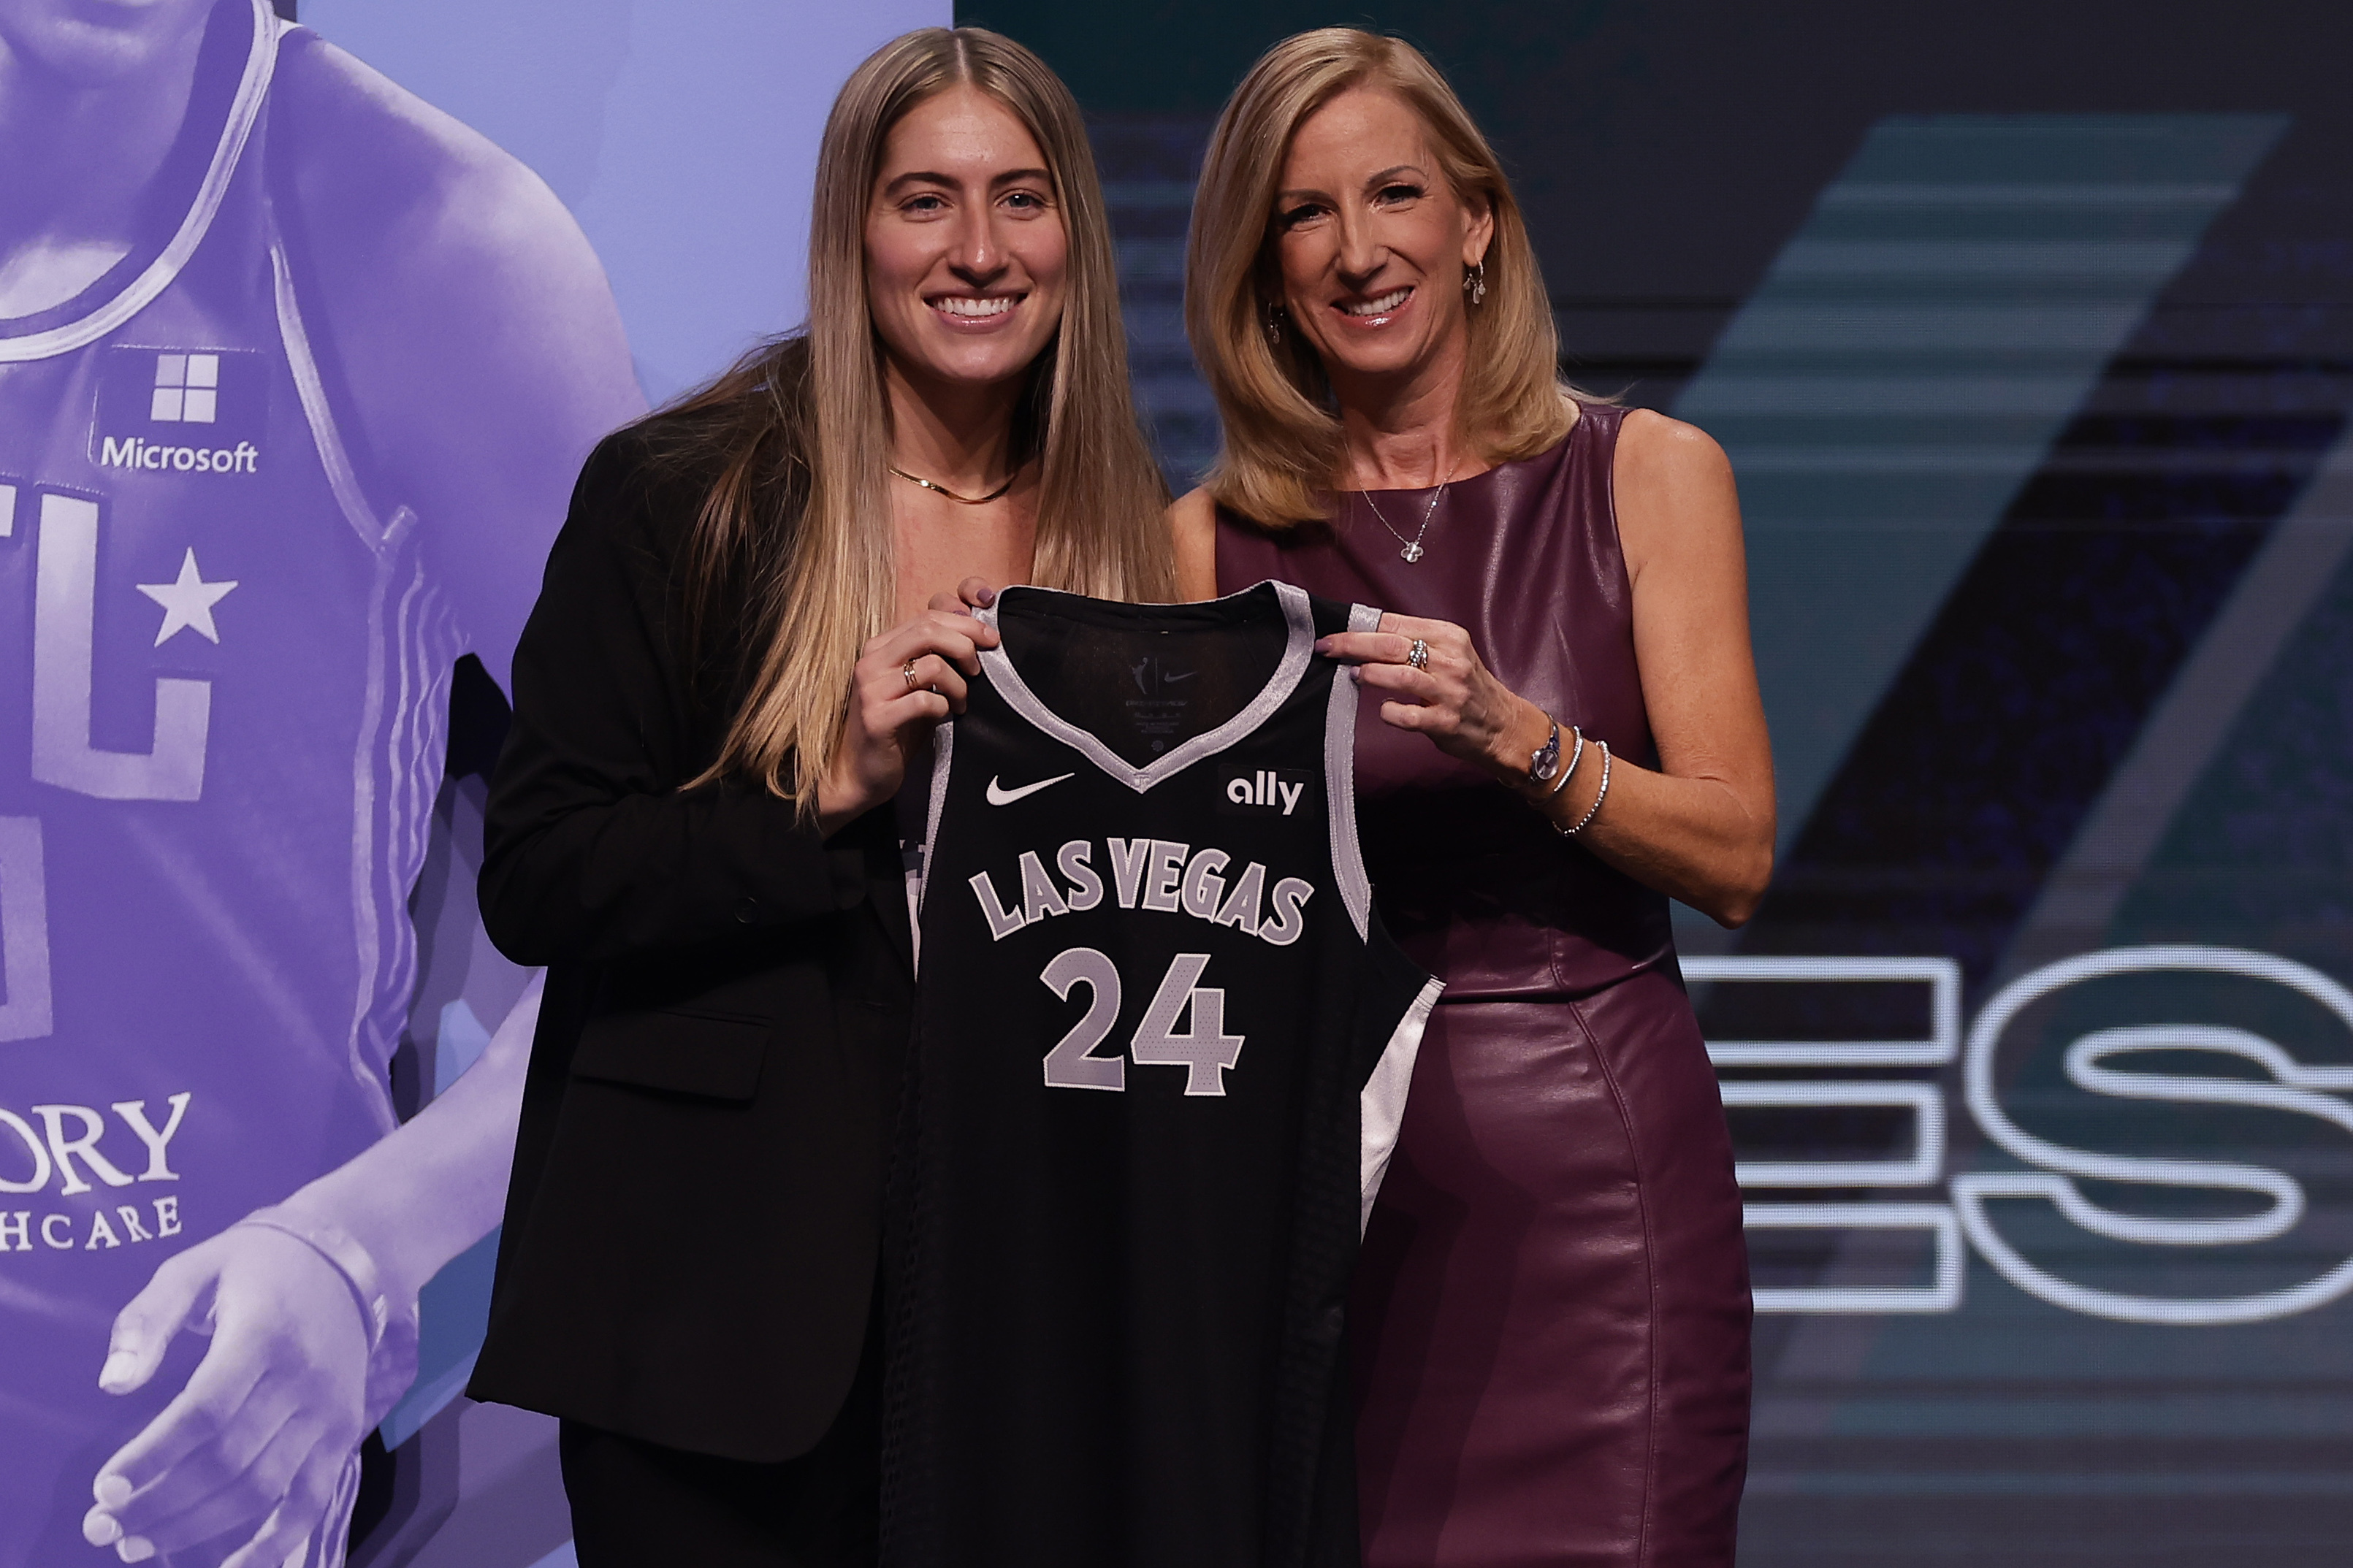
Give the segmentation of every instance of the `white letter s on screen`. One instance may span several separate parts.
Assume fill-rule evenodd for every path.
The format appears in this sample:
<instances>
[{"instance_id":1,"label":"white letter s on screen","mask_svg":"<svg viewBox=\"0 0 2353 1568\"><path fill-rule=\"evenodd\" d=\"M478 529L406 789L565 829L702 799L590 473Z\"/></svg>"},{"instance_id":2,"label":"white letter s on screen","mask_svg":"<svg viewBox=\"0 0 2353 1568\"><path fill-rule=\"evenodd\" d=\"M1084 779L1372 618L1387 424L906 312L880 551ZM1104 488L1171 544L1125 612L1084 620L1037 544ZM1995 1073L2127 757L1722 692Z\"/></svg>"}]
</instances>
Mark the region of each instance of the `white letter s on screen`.
<instances>
[{"instance_id":1,"label":"white letter s on screen","mask_svg":"<svg viewBox=\"0 0 2353 1568\"><path fill-rule=\"evenodd\" d=\"M1958 1218L1977 1250L2010 1283L2045 1301L2084 1314L2127 1321L2202 1326L2257 1321L2309 1310L2353 1289L2353 1258L2301 1285L2252 1295L2211 1299L2137 1296L2093 1288L2058 1278L2029 1260L1996 1229L1987 1213L1986 1198L2042 1198L2084 1231L2130 1243L2181 1247L2240 1245L2275 1238L2294 1227L2305 1214L2303 1188L2286 1173L2242 1163L2104 1154L2050 1142L2019 1127L2000 1102L1992 1069L2003 1033L2024 1008L2069 986L2119 975L2171 972L2232 976L2284 985L2318 1004L2353 1033L2353 994L2312 968L2273 955L2233 949L2182 945L2107 950L2063 961L2023 975L1988 1002L1970 1029L1964 1056L1968 1109L1989 1141L2036 1170L1957 1173L1949 1182ZM2239 1028L2184 1024L2101 1029L2073 1041L2064 1058L2067 1079L2087 1092L2120 1099L2256 1107L2314 1116L2353 1134L2353 1110L2334 1095L2353 1089L2353 1068L2305 1065L2272 1040ZM2084 1197L2078 1178L2180 1188L2232 1191L2268 1200L2258 1213L2215 1218L2169 1218L2121 1213ZM2200 1051L2230 1056L2259 1068L2271 1080L2122 1071L2106 1065L2109 1057L2158 1050Z\"/></svg>"}]
</instances>

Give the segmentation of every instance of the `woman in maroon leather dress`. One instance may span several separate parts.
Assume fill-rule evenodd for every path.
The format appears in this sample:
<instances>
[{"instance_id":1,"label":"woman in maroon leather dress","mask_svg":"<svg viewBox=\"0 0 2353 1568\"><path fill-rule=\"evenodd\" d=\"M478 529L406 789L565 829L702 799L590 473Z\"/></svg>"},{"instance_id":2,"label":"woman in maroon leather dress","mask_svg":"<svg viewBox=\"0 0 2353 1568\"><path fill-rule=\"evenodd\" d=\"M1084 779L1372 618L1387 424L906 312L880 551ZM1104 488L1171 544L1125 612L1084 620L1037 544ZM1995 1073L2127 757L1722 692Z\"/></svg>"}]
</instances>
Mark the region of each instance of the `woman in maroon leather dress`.
<instances>
[{"instance_id":1,"label":"woman in maroon leather dress","mask_svg":"<svg viewBox=\"0 0 2353 1568\"><path fill-rule=\"evenodd\" d=\"M1359 663L1367 711L1358 728L1361 831L1384 923L1448 988L1420 1052L1398 1148L1368 1230L1354 1309L1364 1562L1372 1565L1731 1564L1746 1449L1749 1306L1738 1193L1720 1101L1671 945L1667 894L1736 925L1762 896L1773 843L1770 763L1747 644L1738 515L1728 465L1706 436L1658 415L1577 401L1558 387L1549 304L1494 155L1427 61L1398 41L1332 28L1278 45L1236 91L1211 145L1194 213L1187 324L1226 421L1219 467L1172 515L1187 587L1200 595L1271 577L1391 610L1379 631L1328 638L1327 652Z\"/></svg>"}]
</instances>

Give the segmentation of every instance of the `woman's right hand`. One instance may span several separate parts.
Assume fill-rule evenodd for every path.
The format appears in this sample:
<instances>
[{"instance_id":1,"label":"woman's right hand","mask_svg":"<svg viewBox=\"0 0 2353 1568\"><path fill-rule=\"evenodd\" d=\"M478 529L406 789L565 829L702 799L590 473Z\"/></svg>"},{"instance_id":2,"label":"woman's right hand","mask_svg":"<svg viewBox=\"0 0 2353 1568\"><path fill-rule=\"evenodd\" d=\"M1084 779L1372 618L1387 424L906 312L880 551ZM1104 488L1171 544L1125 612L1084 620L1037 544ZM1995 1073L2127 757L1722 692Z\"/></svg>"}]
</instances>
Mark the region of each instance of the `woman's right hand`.
<instances>
[{"instance_id":1,"label":"woman's right hand","mask_svg":"<svg viewBox=\"0 0 2353 1568\"><path fill-rule=\"evenodd\" d=\"M955 593L936 595L923 612L868 641L853 671L846 733L818 792L818 826L828 837L898 793L910 758L921 749L936 725L965 709L967 678L978 674L980 650L997 646L997 632L974 618L971 609L994 604L996 591L976 576L964 580Z\"/></svg>"}]
</instances>

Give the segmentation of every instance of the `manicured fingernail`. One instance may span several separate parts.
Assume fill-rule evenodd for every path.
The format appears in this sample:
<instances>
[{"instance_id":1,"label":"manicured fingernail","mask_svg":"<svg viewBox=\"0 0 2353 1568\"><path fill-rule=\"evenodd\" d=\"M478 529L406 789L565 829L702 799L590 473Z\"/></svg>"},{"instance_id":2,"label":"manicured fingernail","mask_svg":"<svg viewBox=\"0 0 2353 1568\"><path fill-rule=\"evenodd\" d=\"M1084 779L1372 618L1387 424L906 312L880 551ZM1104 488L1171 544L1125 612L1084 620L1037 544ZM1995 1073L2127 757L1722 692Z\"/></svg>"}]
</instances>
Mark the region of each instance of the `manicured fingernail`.
<instances>
[{"instance_id":1,"label":"manicured fingernail","mask_svg":"<svg viewBox=\"0 0 2353 1568\"><path fill-rule=\"evenodd\" d=\"M82 1532L87 1542L97 1547L105 1547L121 1539L123 1533L120 1521L110 1513L94 1509L86 1515L82 1524Z\"/></svg>"},{"instance_id":2,"label":"manicured fingernail","mask_svg":"<svg viewBox=\"0 0 2353 1568\"><path fill-rule=\"evenodd\" d=\"M126 1563L140 1563L154 1556L156 1549L145 1537L132 1535L124 1538L115 1544L120 1560Z\"/></svg>"},{"instance_id":3,"label":"manicured fingernail","mask_svg":"<svg viewBox=\"0 0 2353 1568\"><path fill-rule=\"evenodd\" d=\"M128 1479L115 1473L109 1472L99 1475L93 1488L95 1499L101 1507L110 1510L119 1510L130 1500L133 1489Z\"/></svg>"},{"instance_id":4,"label":"manicured fingernail","mask_svg":"<svg viewBox=\"0 0 2353 1568\"><path fill-rule=\"evenodd\" d=\"M102 1367L99 1379L100 1385L103 1391L114 1392L129 1384L135 1373L138 1363L137 1355L129 1351L117 1351L110 1355Z\"/></svg>"},{"instance_id":5,"label":"manicured fingernail","mask_svg":"<svg viewBox=\"0 0 2353 1568\"><path fill-rule=\"evenodd\" d=\"M994 604L997 596L995 590L988 588L982 588L978 595L978 603L985 607Z\"/></svg>"}]
</instances>

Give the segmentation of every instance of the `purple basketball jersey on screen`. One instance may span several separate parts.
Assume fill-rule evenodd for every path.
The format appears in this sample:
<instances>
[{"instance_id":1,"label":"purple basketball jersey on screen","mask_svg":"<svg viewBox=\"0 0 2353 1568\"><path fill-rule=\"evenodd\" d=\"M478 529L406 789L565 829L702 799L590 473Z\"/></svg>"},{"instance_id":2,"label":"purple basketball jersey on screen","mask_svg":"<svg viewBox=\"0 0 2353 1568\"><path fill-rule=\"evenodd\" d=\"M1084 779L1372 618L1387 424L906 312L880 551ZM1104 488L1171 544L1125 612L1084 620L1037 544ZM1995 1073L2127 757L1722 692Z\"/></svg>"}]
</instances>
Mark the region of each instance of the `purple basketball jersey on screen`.
<instances>
[{"instance_id":1,"label":"purple basketball jersey on screen","mask_svg":"<svg viewBox=\"0 0 2353 1568\"><path fill-rule=\"evenodd\" d=\"M182 1385L193 1347L185 1341L147 1390L113 1399L95 1386L112 1318L164 1258L349 1159L395 1126L386 1075L412 985L415 942L404 902L419 869L442 761L448 679L463 643L404 507L382 510L331 369L269 177L269 90L281 26L259 5L217 17L191 110L184 175L132 255L84 295L40 316L0 322L0 626L10 654L0 684L0 1568L51 1558L73 1534L98 1466Z\"/></svg>"}]
</instances>

